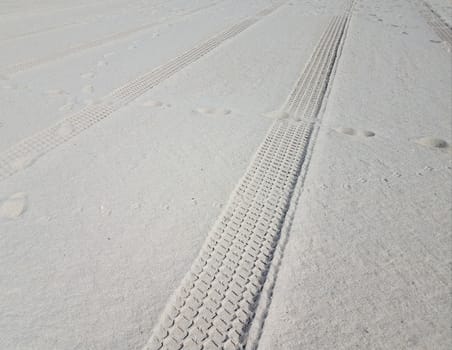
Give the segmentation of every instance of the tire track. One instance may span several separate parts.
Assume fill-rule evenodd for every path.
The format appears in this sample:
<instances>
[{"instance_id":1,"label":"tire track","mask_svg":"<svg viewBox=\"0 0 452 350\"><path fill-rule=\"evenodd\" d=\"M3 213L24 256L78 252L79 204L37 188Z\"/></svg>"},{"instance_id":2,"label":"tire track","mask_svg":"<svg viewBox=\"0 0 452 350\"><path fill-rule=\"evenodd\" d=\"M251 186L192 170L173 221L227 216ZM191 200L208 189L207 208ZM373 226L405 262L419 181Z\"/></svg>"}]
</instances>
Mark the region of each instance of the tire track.
<instances>
[{"instance_id":1,"label":"tire track","mask_svg":"<svg viewBox=\"0 0 452 350\"><path fill-rule=\"evenodd\" d=\"M452 27L444 20L441 17L428 3L422 0L418 0L420 1L420 12L426 21L439 37L451 47L452 47Z\"/></svg>"},{"instance_id":2,"label":"tire track","mask_svg":"<svg viewBox=\"0 0 452 350\"><path fill-rule=\"evenodd\" d=\"M56 9L48 8L38 8L33 10L36 12L32 12L27 16L39 16L45 14L60 12L71 11L82 8L89 7L97 6L100 4L98 3L89 3L87 4L80 4L75 6L69 7L64 7ZM21 9L16 10L16 12L0 12L0 17L6 16L17 15L20 10L21 12ZM104 1L102 2L108 2L108 0Z\"/></svg>"},{"instance_id":3,"label":"tire track","mask_svg":"<svg viewBox=\"0 0 452 350\"><path fill-rule=\"evenodd\" d=\"M57 25L47 27L36 30L23 33L12 36L6 37L0 39L0 43L4 44L3 43L32 36L46 33L77 26L90 24L99 20L96 15L94 15L91 13L88 18L81 19L75 22L64 23ZM108 14L111 15L118 14L118 12L116 11ZM123 11L125 9L114 9L119 11ZM153 9L152 5L149 6ZM144 9L139 9L142 10Z\"/></svg>"},{"instance_id":4,"label":"tire track","mask_svg":"<svg viewBox=\"0 0 452 350\"><path fill-rule=\"evenodd\" d=\"M77 26L84 25L88 25L94 22L98 21L97 15L90 14L88 18L82 19L76 22L65 23L58 25L48 27L33 31L27 32L12 36L3 38L0 38L0 43L4 44L3 43L32 36L46 33ZM224 1L225 0L218 0L216 1L204 6L197 9L187 11L186 9L177 15L179 16L187 16L188 14L192 14L204 9L215 6ZM146 4L139 8L134 8L133 11L142 11L152 9L157 9L156 4ZM119 13L124 11L124 8L116 9L113 9L116 11L108 14L111 16Z\"/></svg>"},{"instance_id":5,"label":"tire track","mask_svg":"<svg viewBox=\"0 0 452 350\"><path fill-rule=\"evenodd\" d=\"M240 182L219 221L209 234L200 254L165 311L146 349L202 349L240 349L246 340L246 334L279 237L279 233L304 156L304 151L311 132L310 124L288 121L281 121L273 125L243 178Z\"/></svg>"},{"instance_id":6,"label":"tire track","mask_svg":"<svg viewBox=\"0 0 452 350\"><path fill-rule=\"evenodd\" d=\"M76 113L16 144L0 154L0 181L29 166L40 157L79 134L93 125L108 117L114 112L143 94L189 65L195 62L208 53L219 46L227 40L236 36L265 17L258 14L258 16L247 18L208 40L191 49L174 59L131 81L102 98L99 104L86 107ZM286 2L281 1L270 6L267 15L271 14Z\"/></svg>"},{"instance_id":7,"label":"tire track","mask_svg":"<svg viewBox=\"0 0 452 350\"><path fill-rule=\"evenodd\" d=\"M332 54L327 49L336 38L332 33L337 33L337 28L343 25L346 18L334 17L321 40L319 45L314 52L306 68L301 75L288 99L283 110L287 111L292 118L300 118L301 115L304 119L310 119L313 113L314 108L311 107L318 99L319 92L322 90L317 87L324 81L320 78L328 73L329 66L327 62L331 60Z\"/></svg>"},{"instance_id":8,"label":"tire track","mask_svg":"<svg viewBox=\"0 0 452 350\"><path fill-rule=\"evenodd\" d=\"M8 76L14 75L30 69L62 59L69 56L117 41L125 39L138 33L146 31L154 27L169 22L161 21L154 21L156 22L149 23L133 28L129 30L117 33L98 39L74 46L65 49L53 54L39 58L33 59L8 66L2 69L1 73ZM207 5L204 5L194 10L187 10L185 13L178 15L174 21L169 23L173 24L188 16L198 12L217 5L220 1L216 1Z\"/></svg>"},{"instance_id":9,"label":"tire track","mask_svg":"<svg viewBox=\"0 0 452 350\"><path fill-rule=\"evenodd\" d=\"M290 233L298 202L302 192L306 175L309 171L309 167L313 151L319 130L315 123L311 134L304 161L294 192L280 235L280 242L276 248L272 262L264 285L262 289L262 301L257 306L255 314L255 320L250 327L249 334L245 350L254 350L258 349L259 342L262 334L272 299L273 291L276 284L278 274L283 258L285 248L288 242ZM343 29L342 38L340 39L338 47L334 49L334 60L331 64L331 68L326 78L327 82L322 96L322 100L327 100L338 65L339 60L343 50L344 43L346 40L351 18L351 15L349 15ZM324 101L317 110L318 115L315 121L320 121L321 115L321 110L325 105ZM353 8L355 1L352 0L346 12L350 14Z\"/></svg>"},{"instance_id":10,"label":"tire track","mask_svg":"<svg viewBox=\"0 0 452 350\"><path fill-rule=\"evenodd\" d=\"M266 313L259 308L266 310L269 304L268 293L262 297L264 286L275 281L275 275L267 282L268 276L282 256L280 241L289 208L294 205L292 200L305 160L307 150L312 142L313 122L316 118L326 93L350 17L352 2L343 16L334 17L321 38L307 66L299 77L283 108L293 111L291 118L275 121L256 153L247 170L232 194L228 203L211 231L187 275L168 303L145 349L239 349L256 347ZM256 311L260 319L255 324Z\"/></svg>"}]
</instances>

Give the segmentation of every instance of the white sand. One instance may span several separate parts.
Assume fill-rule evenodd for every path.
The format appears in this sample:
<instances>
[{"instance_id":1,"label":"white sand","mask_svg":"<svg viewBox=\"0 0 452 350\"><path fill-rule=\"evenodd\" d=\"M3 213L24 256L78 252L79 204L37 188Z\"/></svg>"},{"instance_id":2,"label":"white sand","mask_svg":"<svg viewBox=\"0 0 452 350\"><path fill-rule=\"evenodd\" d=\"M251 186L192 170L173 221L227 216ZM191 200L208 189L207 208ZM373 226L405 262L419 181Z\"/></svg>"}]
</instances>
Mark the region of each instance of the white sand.
<instances>
[{"instance_id":1,"label":"white sand","mask_svg":"<svg viewBox=\"0 0 452 350\"><path fill-rule=\"evenodd\" d=\"M109 95L116 89L181 56L186 51L266 8L272 0L77 1L42 0L37 2L3 1L0 6L0 158L25 139L49 142L38 132L51 129L56 148L44 148L34 143L30 151L8 158L8 175L3 177L0 160L0 349L142 349L148 341L161 313L196 257L206 237L273 122L301 117L280 109L333 16L342 14L345 1L289 1L273 13L259 17L253 24L151 88L134 85L141 93L126 103L116 104ZM291 204L295 214L283 224L290 228L273 289L262 294L262 308L253 323L253 340L259 349L447 349L451 347L451 198L451 48L427 22L417 1L399 0L359 0L356 4L334 76L310 142L310 151ZM113 108L111 113L79 132L78 120L68 118L86 108ZM429 0L429 4L450 24L450 5L447 0Z\"/></svg>"},{"instance_id":2,"label":"white sand","mask_svg":"<svg viewBox=\"0 0 452 350\"><path fill-rule=\"evenodd\" d=\"M449 349L451 345L450 327L452 320L450 292L451 282L451 203L450 198L452 165L450 149L433 147L446 145L433 139L451 140L451 79L450 53L444 47L430 42L435 36L413 8L402 1L389 1L378 6L372 1L363 1L352 22L335 81L330 94L307 176L300 199L259 348L269 349ZM362 138L357 128L374 131L375 137ZM375 14L384 21L378 23L368 14ZM400 34L403 29L408 35Z\"/></svg>"}]
</instances>

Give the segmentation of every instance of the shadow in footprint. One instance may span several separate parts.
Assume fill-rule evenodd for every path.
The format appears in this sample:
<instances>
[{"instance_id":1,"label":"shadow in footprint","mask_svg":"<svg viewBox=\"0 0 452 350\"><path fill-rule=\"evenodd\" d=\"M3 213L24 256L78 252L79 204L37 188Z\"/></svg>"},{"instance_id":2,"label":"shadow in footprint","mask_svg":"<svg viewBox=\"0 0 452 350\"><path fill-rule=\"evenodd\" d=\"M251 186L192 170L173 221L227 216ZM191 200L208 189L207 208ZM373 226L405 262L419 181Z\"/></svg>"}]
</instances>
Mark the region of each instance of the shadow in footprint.
<instances>
[{"instance_id":1,"label":"shadow in footprint","mask_svg":"<svg viewBox=\"0 0 452 350\"><path fill-rule=\"evenodd\" d=\"M428 137L424 137L414 141L418 144L426 147L444 149L449 148L449 144L444 140L438 138Z\"/></svg>"},{"instance_id":2,"label":"shadow in footprint","mask_svg":"<svg viewBox=\"0 0 452 350\"><path fill-rule=\"evenodd\" d=\"M194 112L207 115L227 115L231 113L231 110L227 109L220 108L206 107L199 107L194 110Z\"/></svg>"},{"instance_id":3,"label":"shadow in footprint","mask_svg":"<svg viewBox=\"0 0 452 350\"><path fill-rule=\"evenodd\" d=\"M143 102L142 101L141 105L147 107L159 107L163 106L163 103L160 101L152 100L148 100Z\"/></svg>"},{"instance_id":4,"label":"shadow in footprint","mask_svg":"<svg viewBox=\"0 0 452 350\"><path fill-rule=\"evenodd\" d=\"M276 110L274 111L268 112L262 115L264 116L273 119L281 120L290 118L290 114L288 112L280 110Z\"/></svg>"},{"instance_id":5,"label":"shadow in footprint","mask_svg":"<svg viewBox=\"0 0 452 350\"><path fill-rule=\"evenodd\" d=\"M344 127L341 127L334 129L336 132L346 135L351 136L368 137L372 137L375 136L375 133L371 131L365 130L357 130L352 128Z\"/></svg>"}]
</instances>

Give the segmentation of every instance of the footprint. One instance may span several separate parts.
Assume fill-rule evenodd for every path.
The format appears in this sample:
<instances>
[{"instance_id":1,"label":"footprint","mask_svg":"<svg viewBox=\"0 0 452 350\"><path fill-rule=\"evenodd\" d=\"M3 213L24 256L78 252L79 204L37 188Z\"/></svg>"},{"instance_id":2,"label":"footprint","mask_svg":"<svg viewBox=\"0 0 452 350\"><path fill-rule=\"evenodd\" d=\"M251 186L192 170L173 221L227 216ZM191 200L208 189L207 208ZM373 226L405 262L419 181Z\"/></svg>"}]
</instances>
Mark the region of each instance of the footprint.
<instances>
[{"instance_id":1,"label":"footprint","mask_svg":"<svg viewBox=\"0 0 452 350\"><path fill-rule=\"evenodd\" d=\"M152 100L148 100L143 102L142 101L141 105L147 107L159 107L163 106L163 103L160 101Z\"/></svg>"},{"instance_id":2,"label":"footprint","mask_svg":"<svg viewBox=\"0 0 452 350\"><path fill-rule=\"evenodd\" d=\"M342 127L341 127L334 129L336 132L351 136L371 137L375 136L375 133L371 131L363 130L356 130L352 128Z\"/></svg>"},{"instance_id":3,"label":"footprint","mask_svg":"<svg viewBox=\"0 0 452 350\"><path fill-rule=\"evenodd\" d=\"M424 137L415 141L416 143L426 147L433 148L438 148L442 149L450 147L449 146L449 144L444 140L437 138L428 137Z\"/></svg>"},{"instance_id":4,"label":"footprint","mask_svg":"<svg viewBox=\"0 0 452 350\"><path fill-rule=\"evenodd\" d=\"M215 109L214 108L204 107L199 107L201 108L196 108L195 111L202 114L213 114L215 113Z\"/></svg>"},{"instance_id":5,"label":"footprint","mask_svg":"<svg viewBox=\"0 0 452 350\"><path fill-rule=\"evenodd\" d=\"M353 187L349 184L345 183L344 185L343 183L341 187L346 190L351 190L352 188Z\"/></svg>"},{"instance_id":6,"label":"footprint","mask_svg":"<svg viewBox=\"0 0 452 350\"><path fill-rule=\"evenodd\" d=\"M358 130L357 133L358 136L367 137L371 137L375 136L375 133L371 131L363 130Z\"/></svg>"},{"instance_id":7,"label":"footprint","mask_svg":"<svg viewBox=\"0 0 452 350\"><path fill-rule=\"evenodd\" d=\"M339 128L334 129L336 132L351 136L356 135L356 131L354 129L350 128L339 127Z\"/></svg>"},{"instance_id":8,"label":"footprint","mask_svg":"<svg viewBox=\"0 0 452 350\"><path fill-rule=\"evenodd\" d=\"M279 110L275 110L264 114L263 115L272 119L277 119L279 120L286 119L290 118L290 114L287 112Z\"/></svg>"},{"instance_id":9,"label":"footprint","mask_svg":"<svg viewBox=\"0 0 452 350\"><path fill-rule=\"evenodd\" d=\"M217 113L220 114L227 115L231 114L232 111L229 109L220 109L222 110L217 110Z\"/></svg>"},{"instance_id":10,"label":"footprint","mask_svg":"<svg viewBox=\"0 0 452 350\"><path fill-rule=\"evenodd\" d=\"M89 94L93 93L94 89L92 85L87 85L83 87L82 90L83 93Z\"/></svg>"},{"instance_id":11,"label":"footprint","mask_svg":"<svg viewBox=\"0 0 452 350\"><path fill-rule=\"evenodd\" d=\"M95 75L95 73L93 72L87 72L85 73L84 73L80 75L81 77L81 78L85 79L89 79L94 77Z\"/></svg>"},{"instance_id":12,"label":"footprint","mask_svg":"<svg viewBox=\"0 0 452 350\"><path fill-rule=\"evenodd\" d=\"M197 108L193 111L200 113L201 114L212 114L223 115L227 115L231 113L231 110L227 109L218 108L206 107L199 107L201 108Z\"/></svg>"},{"instance_id":13,"label":"footprint","mask_svg":"<svg viewBox=\"0 0 452 350\"><path fill-rule=\"evenodd\" d=\"M25 193L20 192L12 195L7 199L0 203L0 218L11 219L15 219L22 215L25 211L27 206L27 197Z\"/></svg>"}]
</instances>

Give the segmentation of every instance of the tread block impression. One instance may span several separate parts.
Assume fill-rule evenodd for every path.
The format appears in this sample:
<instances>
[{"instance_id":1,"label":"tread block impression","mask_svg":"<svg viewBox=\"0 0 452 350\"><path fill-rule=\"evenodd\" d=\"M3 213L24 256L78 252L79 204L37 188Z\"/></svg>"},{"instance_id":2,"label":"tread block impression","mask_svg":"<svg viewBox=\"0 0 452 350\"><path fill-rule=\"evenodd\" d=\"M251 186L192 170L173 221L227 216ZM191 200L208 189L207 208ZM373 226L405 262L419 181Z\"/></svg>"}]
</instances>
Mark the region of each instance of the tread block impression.
<instances>
[{"instance_id":1,"label":"tread block impression","mask_svg":"<svg viewBox=\"0 0 452 350\"><path fill-rule=\"evenodd\" d=\"M247 345L249 332L278 247L284 222L303 166L317 115L324 99L350 17L352 0L343 16L335 16L322 36L307 65L296 82L283 107L290 114L289 118L275 121L256 153L246 172L239 182L223 212L210 232L198 256L193 263L191 269L167 305L145 349L244 349Z\"/></svg>"},{"instance_id":2,"label":"tread block impression","mask_svg":"<svg viewBox=\"0 0 452 350\"><path fill-rule=\"evenodd\" d=\"M200 253L166 310L146 349L209 348L240 348L249 323L253 316L265 278L270 266L282 226L303 161L312 128L310 123L283 120L275 122L256 154L254 159L234 192L227 207L208 236Z\"/></svg>"}]
</instances>

